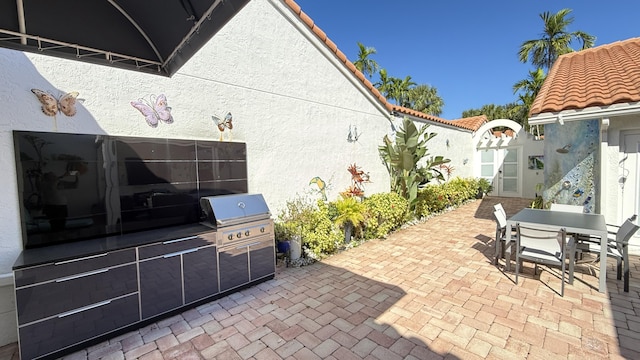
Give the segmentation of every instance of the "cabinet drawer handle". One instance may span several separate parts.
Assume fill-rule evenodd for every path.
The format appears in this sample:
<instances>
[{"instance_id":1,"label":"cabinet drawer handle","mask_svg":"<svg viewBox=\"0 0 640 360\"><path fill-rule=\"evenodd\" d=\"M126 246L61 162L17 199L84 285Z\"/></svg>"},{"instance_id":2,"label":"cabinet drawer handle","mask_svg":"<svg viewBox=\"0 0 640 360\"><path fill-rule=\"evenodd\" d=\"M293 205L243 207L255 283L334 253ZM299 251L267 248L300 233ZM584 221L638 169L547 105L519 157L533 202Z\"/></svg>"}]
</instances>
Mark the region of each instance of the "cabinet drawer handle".
<instances>
[{"instance_id":1,"label":"cabinet drawer handle","mask_svg":"<svg viewBox=\"0 0 640 360\"><path fill-rule=\"evenodd\" d=\"M61 265L79 261L87 260L88 259L92 259L105 256L109 254L109 252L101 254L86 257L68 260L59 262L55 262L54 265Z\"/></svg>"},{"instance_id":2,"label":"cabinet drawer handle","mask_svg":"<svg viewBox=\"0 0 640 360\"><path fill-rule=\"evenodd\" d=\"M168 254L163 256L163 258L168 258L172 257L189 253L198 251L198 248L193 248L195 249L191 249L177 252Z\"/></svg>"},{"instance_id":3,"label":"cabinet drawer handle","mask_svg":"<svg viewBox=\"0 0 640 360\"><path fill-rule=\"evenodd\" d=\"M235 249L239 250L240 249L245 249L252 246L259 244L261 243L259 242L253 242L255 243L244 244L236 247Z\"/></svg>"},{"instance_id":4,"label":"cabinet drawer handle","mask_svg":"<svg viewBox=\"0 0 640 360\"><path fill-rule=\"evenodd\" d=\"M199 236L191 236L189 237L182 238L166 241L162 243L165 244L169 244L183 241L188 240L194 239L198 237Z\"/></svg>"},{"instance_id":5,"label":"cabinet drawer handle","mask_svg":"<svg viewBox=\"0 0 640 360\"><path fill-rule=\"evenodd\" d=\"M55 281L58 283L76 279L93 275L107 272L109 271L108 267L107 269L102 269L85 273L80 274L58 279Z\"/></svg>"},{"instance_id":6,"label":"cabinet drawer handle","mask_svg":"<svg viewBox=\"0 0 640 360\"><path fill-rule=\"evenodd\" d=\"M79 313L85 311L93 309L102 306L107 305L111 303L111 300L106 300L108 301L105 301L87 306L69 311L58 315L58 318L61 318Z\"/></svg>"}]
</instances>

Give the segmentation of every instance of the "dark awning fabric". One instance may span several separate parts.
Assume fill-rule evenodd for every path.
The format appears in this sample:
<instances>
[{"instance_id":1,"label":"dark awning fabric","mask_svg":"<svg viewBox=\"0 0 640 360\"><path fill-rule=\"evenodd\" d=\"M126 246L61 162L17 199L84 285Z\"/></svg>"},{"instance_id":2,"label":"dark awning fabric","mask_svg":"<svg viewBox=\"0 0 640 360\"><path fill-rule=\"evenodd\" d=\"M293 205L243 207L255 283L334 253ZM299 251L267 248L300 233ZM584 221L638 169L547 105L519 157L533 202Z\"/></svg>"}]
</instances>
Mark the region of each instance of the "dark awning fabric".
<instances>
[{"instance_id":1,"label":"dark awning fabric","mask_svg":"<svg viewBox=\"0 0 640 360\"><path fill-rule=\"evenodd\" d=\"M249 0L38 0L2 0L0 4L0 47L54 56L166 76L171 76L226 24Z\"/></svg>"}]
</instances>

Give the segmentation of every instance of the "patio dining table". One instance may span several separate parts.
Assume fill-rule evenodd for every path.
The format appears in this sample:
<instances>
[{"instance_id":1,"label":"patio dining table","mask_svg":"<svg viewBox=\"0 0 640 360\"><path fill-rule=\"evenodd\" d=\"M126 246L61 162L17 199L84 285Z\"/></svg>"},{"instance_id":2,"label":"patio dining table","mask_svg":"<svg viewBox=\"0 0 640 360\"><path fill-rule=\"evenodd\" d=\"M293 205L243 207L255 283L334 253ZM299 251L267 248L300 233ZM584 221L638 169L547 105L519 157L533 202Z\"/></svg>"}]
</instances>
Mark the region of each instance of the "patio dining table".
<instances>
[{"instance_id":1,"label":"patio dining table","mask_svg":"<svg viewBox=\"0 0 640 360\"><path fill-rule=\"evenodd\" d=\"M599 281L599 292L604 292L606 288L606 270L607 248L607 229L604 216L600 214L580 213L576 213L538 209L525 208L514 215L507 220L507 229L510 229L517 224L533 227L537 226L550 227L565 228L567 233L584 234L600 237L601 243ZM507 259L511 258L507 255Z\"/></svg>"}]
</instances>

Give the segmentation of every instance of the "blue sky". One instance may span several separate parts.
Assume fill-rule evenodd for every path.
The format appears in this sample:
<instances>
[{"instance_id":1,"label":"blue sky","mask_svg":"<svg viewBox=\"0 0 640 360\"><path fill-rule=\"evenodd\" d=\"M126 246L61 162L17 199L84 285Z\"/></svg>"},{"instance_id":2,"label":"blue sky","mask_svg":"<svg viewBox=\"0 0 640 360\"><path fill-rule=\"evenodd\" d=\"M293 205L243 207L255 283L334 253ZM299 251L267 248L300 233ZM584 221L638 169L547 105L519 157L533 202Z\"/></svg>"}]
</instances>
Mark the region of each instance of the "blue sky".
<instances>
[{"instance_id":1,"label":"blue sky","mask_svg":"<svg viewBox=\"0 0 640 360\"><path fill-rule=\"evenodd\" d=\"M548 11L554 13L563 8L570 8L574 22L568 27L569 31L583 31L596 36L596 46L640 36L640 1L622 0L608 2L600 0L558 1L513 0L485 1L457 0L435 1L407 0L295 0L298 4L353 62L358 54L357 41L378 51L373 57L393 77L403 78L409 74L417 84L427 84L436 87L445 104L441 117L448 119L460 118L462 111L488 104L503 105L517 100L512 89L514 83L527 77L532 65L520 63L517 54L520 45L527 40L539 38L544 26L539 14ZM577 49L577 42L571 45Z\"/></svg>"}]
</instances>

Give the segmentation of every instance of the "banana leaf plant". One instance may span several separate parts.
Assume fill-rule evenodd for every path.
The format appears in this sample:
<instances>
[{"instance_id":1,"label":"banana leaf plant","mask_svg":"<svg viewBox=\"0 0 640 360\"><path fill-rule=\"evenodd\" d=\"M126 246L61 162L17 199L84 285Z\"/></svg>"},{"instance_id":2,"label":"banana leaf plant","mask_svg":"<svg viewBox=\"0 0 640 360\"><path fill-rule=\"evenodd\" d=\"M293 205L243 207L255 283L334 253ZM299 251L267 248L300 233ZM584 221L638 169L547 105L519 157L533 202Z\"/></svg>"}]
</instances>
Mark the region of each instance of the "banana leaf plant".
<instances>
[{"instance_id":1,"label":"banana leaf plant","mask_svg":"<svg viewBox=\"0 0 640 360\"><path fill-rule=\"evenodd\" d=\"M437 169L441 164L445 164L451 161L441 156L432 156L428 158L426 143L438 134L427 132L429 124L418 129L412 120L405 117L401 127L396 133L394 142L386 134L383 140L384 144L379 147L379 153L385 164L391 179L391 190L403 196L409 203L409 211L414 212L417 201L417 195L419 187L435 179L444 180L444 175Z\"/></svg>"}]
</instances>

